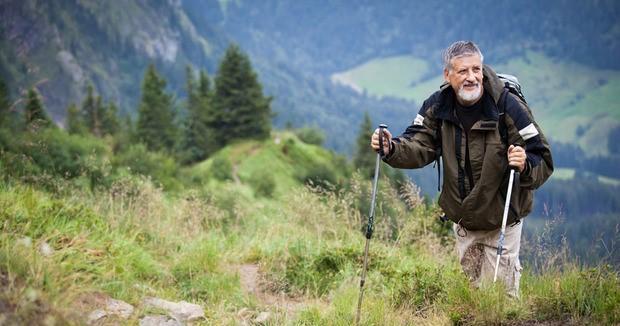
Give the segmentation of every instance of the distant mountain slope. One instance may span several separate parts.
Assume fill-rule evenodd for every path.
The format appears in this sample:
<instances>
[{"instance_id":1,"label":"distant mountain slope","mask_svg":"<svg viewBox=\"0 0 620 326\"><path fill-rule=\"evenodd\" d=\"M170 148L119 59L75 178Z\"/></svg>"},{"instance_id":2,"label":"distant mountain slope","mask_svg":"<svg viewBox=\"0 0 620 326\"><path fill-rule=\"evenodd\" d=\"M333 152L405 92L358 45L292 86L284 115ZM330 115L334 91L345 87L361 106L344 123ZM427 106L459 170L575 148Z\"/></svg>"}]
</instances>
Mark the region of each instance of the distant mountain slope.
<instances>
[{"instance_id":1,"label":"distant mountain slope","mask_svg":"<svg viewBox=\"0 0 620 326\"><path fill-rule=\"evenodd\" d=\"M17 1L11 0L0 3L0 73L16 96L25 89L35 85L43 95L45 105L56 121L63 121L66 107L72 102L81 102L87 83L92 82L104 99L120 102L121 111L135 113L140 94L140 85L146 66L153 61L168 83L168 88L181 98L184 94L185 65L189 64L208 71L211 76L215 74L219 60L224 50L234 39L229 36L228 29L219 25L222 11L219 0L201 3L204 14L192 7L182 7L179 1L150 2L142 1L123 3L82 0L57 2L35 0ZM319 126L328 132L328 146L349 154L355 131L350 127L359 125L364 111L369 111L372 116L396 120L399 114L410 109L410 104L399 100L390 100L391 113L381 113L387 102L366 97L331 83L328 77L307 72L289 63L250 53L252 62L258 72L266 93L274 96L275 124L280 127L291 122L294 126L313 125Z\"/></svg>"},{"instance_id":2,"label":"distant mountain slope","mask_svg":"<svg viewBox=\"0 0 620 326\"><path fill-rule=\"evenodd\" d=\"M352 3L343 1L315 0L292 1L206 0L107 2L88 0L50 1L36 0L4 0L0 4L0 73L14 93L36 84L55 120L62 120L65 108L71 102L80 102L87 82L93 82L104 98L120 102L121 111L134 112L140 92L140 84L146 65L153 61L168 81L169 88L182 98L185 64L207 69L213 77L219 59L229 42L236 42L249 54L267 93L274 96L275 125L279 128L290 122L295 126L316 125L327 131L327 146L348 154L364 112L368 110L375 123L386 122L398 129L406 126L419 104L397 99L377 99L330 82L332 73L346 71L375 58L411 55L426 61L429 73L440 68L439 51L456 39L474 39L482 46L489 61L502 62L535 49L552 58L562 57L589 67L620 68L620 6L616 1L574 2L568 0L509 2L492 2L481 0L465 3L399 0L384 2L365 0ZM614 93L614 87L600 89L604 97ZM583 98L584 106L598 99ZM434 84L424 84L424 94ZM385 83L382 87L392 90L392 84Z\"/></svg>"},{"instance_id":3,"label":"distant mountain slope","mask_svg":"<svg viewBox=\"0 0 620 326\"><path fill-rule=\"evenodd\" d=\"M184 66L189 63L214 71L218 55L223 52L226 43L220 35L208 32L208 26L203 26L200 35L181 8L172 2L164 1L153 2L143 1L118 2L77 0L73 1L8 0L0 3L1 22L0 31L0 72L14 92L36 84L44 96L45 103L56 121L63 118L64 110L69 102L80 101L87 83L92 82L104 97L119 101L123 109L132 111L139 96L140 84L146 66L152 61L163 71L173 88L179 88L184 78Z\"/></svg>"},{"instance_id":4,"label":"distant mountain slope","mask_svg":"<svg viewBox=\"0 0 620 326\"><path fill-rule=\"evenodd\" d=\"M385 2L366 0L353 3L342 1L297 1L275 0L256 1L182 0L183 6L197 26L205 20L218 29L225 31L265 67L262 71L266 76L274 73L282 77L284 71L291 70L295 87L289 88L275 77L266 77L267 89L275 90L281 120L314 122L328 131L328 144L341 150L343 144L334 145L334 138L339 137L332 125L341 126L343 120L358 125L363 111L368 106L375 121L389 122L398 126L406 124L419 107L421 99L437 88L441 80L434 72L441 71L441 50L457 39L472 39L482 46L487 62L510 63L505 69L519 75L526 84L534 85L538 89L543 82L540 78L550 78L544 91L531 93L532 101L541 111L550 110L549 117L542 117L552 136L562 141L574 141L574 130L588 128L592 121L592 105L599 112L614 114L617 106L608 106L604 103L615 102L615 71L620 71L620 3L615 1L577 2L567 0L506 2L476 1L465 3L397 0ZM384 98L375 105L346 105L345 91L325 84L325 79L330 78L337 83L351 86L350 77L358 81L351 90L361 95L389 95L413 102L395 107ZM580 145L590 154L606 154L607 133L618 124L597 114L596 118L605 122L604 128L591 129L591 134L581 138ZM373 60L393 59L389 66L382 62L380 70L393 69L395 79L373 69ZM325 97L314 102L306 101L309 94ZM360 74L353 72L363 66L367 68ZM333 74L351 71L351 76ZM315 87L331 92L314 92ZM327 113L333 120L321 119ZM285 93L285 88L300 94Z\"/></svg>"},{"instance_id":5,"label":"distant mountain slope","mask_svg":"<svg viewBox=\"0 0 620 326\"><path fill-rule=\"evenodd\" d=\"M325 74L346 70L374 58L410 54L440 63L439 52L451 42L458 39L473 39L483 47L489 59L496 60L529 49L538 50L553 56L559 56L592 66L610 68L620 68L620 63L616 59L620 54L620 4L615 0L592 1L553 0L549 1L494 1L480 0L464 2L413 1L405 0L380 1L370 0L350 1L314 0L265 0L261 1L245 0L224 1L216 0L183 0L183 6L191 9L190 18L195 19L200 16L226 31L235 39L256 56L292 63L296 67Z\"/></svg>"}]
</instances>

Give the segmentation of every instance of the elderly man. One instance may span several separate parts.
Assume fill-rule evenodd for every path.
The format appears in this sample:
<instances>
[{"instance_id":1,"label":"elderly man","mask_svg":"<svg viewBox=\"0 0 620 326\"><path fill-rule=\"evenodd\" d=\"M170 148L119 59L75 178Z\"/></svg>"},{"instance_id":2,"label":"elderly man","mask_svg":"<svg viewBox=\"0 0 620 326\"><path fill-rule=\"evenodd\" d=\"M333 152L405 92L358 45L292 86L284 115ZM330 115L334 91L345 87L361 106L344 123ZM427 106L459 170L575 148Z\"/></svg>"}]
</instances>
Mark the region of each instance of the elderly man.
<instances>
[{"instance_id":1,"label":"elderly man","mask_svg":"<svg viewBox=\"0 0 620 326\"><path fill-rule=\"evenodd\" d=\"M457 252L464 272L476 286L493 278L498 240L507 190L509 166L520 172L520 179L512 193L504 246L499 268L499 277L505 284L509 295L518 296L521 267L519 255L522 226L521 220L532 210L533 190L544 184L554 169L549 145L526 104L520 97L510 92L504 83L489 66L483 65L483 56L477 45L468 41L458 41L449 46L444 53L444 86L425 100L415 119L402 135L393 138L388 130L384 130L383 147L386 154L383 161L396 168L420 168L440 158L444 168L444 178L439 203L445 214L454 224ZM379 150L378 128L371 138L371 148Z\"/></svg>"}]
</instances>

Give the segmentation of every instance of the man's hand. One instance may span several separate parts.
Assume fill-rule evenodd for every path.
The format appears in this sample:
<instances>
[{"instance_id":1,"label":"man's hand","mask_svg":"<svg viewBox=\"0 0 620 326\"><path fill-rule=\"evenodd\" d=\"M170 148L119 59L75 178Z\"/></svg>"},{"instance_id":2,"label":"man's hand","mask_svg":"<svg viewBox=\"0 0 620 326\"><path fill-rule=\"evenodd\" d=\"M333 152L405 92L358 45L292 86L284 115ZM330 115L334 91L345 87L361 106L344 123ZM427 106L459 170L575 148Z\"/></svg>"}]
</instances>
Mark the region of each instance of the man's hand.
<instances>
[{"instance_id":1,"label":"man's hand","mask_svg":"<svg viewBox=\"0 0 620 326\"><path fill-rule=\"evenodd\" d=\"M509 166L517 168L520 173L524 171L526 164L526 154L525 149L519 146L510 145L508 149L508 155L507 153L508 158Z\"/></svg>"},{"instance_id":2,"label":"man's hand","mask_svg":"<svg viewBox=\"0 0 620 326\"><path fill-rule=\"evenodd\" d=\"M383 146L384 150L383 150L386 155L390 152L390 144L392 136L388 129L383 129ZM379 128L377 128L374 132L371 138L371 146L373 150L378 151L379 151L380 146L379 145Z\"/></svg>"}]
</instances>

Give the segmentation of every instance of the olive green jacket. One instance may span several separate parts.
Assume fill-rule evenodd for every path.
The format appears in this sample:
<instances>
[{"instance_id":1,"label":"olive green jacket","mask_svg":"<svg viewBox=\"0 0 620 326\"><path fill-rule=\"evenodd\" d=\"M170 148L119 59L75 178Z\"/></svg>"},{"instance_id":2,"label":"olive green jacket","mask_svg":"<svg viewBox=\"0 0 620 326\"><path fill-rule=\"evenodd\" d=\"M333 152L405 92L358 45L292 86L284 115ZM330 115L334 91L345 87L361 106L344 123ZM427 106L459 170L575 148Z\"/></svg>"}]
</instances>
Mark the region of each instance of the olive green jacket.
<instances>
[{"instance_id":1,"label":"olive green jacket","mask_svg":"<svg viewBox=\"0 0 620 326\"><path fill-rule=\"evenodd\" d=\"M419 168L435 161L441 139L441 157L444 168L442 189L438 203L448 218L469 230L494 230L501 226L509 173L507 157L507 145L502 142L498 126L500 117L499 102L505 86L491 68L485 65L483 71L483 94L482 119L473 125L468 135L464 132L455 112L455 94L450 86L443 87L424 102L415 119L402 135L393 138L391 149L383 160L394 168ZM534 119L528 106L517 96L507 92L503 111L508 143L525 147L527 157L526 168L520 175L519 189L513 189L508 224L515 223L531 212L533 203L533 190L539 187L549 178L553 171L553 162L548 142ZM468 150L471 169L466 169L465 159ZM436 134L441 125L441 135Z\"/></svg>"}]
</instances>

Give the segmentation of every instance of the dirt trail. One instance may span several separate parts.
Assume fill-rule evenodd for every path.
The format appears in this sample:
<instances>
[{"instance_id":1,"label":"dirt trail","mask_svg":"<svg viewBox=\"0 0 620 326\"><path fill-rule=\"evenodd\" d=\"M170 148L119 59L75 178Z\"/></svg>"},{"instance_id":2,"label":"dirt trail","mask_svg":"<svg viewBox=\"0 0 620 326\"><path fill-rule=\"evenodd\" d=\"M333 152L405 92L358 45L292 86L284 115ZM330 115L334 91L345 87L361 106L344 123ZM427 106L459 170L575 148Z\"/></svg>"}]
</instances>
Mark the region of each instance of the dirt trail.
<instances>
[{"instance_id":1,"label":"dirt trail","mask_svg":"<svg viewBox=\"0 0 620 326\"><path fill-rule=\"evenodd\" d=\"M238 171L239 165L238 167L239 162L233 160L232 165L232 178L236 185L240 185L242 183L241 182L238 176ZM261 148L259 146L255 146L250 149L250 151L246 154L243 155L247 155L246 159L249 157L256 155Z\"/></svg>"},{"instance_id":2,"label":"dirt trail","mask_svg":"<svg viewBox=\"0 0 620 326\"><path fill-rule=\"evenodd\" d=\"M246 264L238 266L238 272L240 276L241 285L245 292L254 295L260 304L271 310L284 313L288 319L293 318L306 304L303 300L290 297L284 293L274 293L266 288L266 283L259 270L259 266L255 264Z\"/></svg>"},{"instance_id":3,"label":"dirt trail","mask_svg":"<svg viewBox=\"0 0 620 326\"><path fill-rule=\"evenodd\" d=\"M238 174L238 165L235 163L232 168L232 176L233 180L237 186L241 184L241 182L239 178L237 172Z\"/></svg>"}]
</instances>

